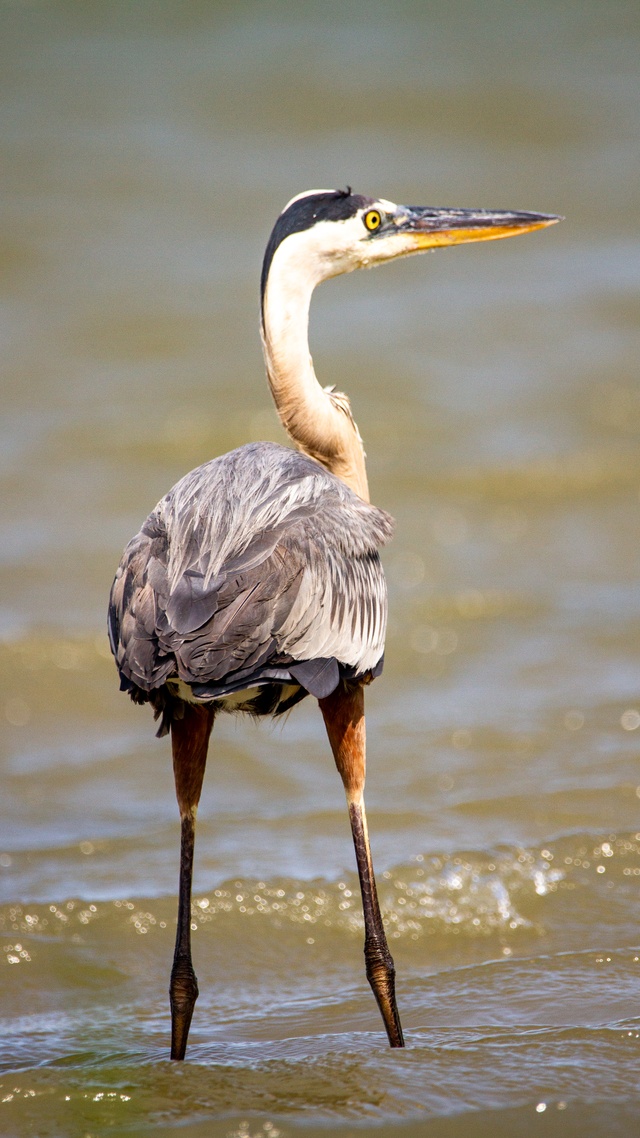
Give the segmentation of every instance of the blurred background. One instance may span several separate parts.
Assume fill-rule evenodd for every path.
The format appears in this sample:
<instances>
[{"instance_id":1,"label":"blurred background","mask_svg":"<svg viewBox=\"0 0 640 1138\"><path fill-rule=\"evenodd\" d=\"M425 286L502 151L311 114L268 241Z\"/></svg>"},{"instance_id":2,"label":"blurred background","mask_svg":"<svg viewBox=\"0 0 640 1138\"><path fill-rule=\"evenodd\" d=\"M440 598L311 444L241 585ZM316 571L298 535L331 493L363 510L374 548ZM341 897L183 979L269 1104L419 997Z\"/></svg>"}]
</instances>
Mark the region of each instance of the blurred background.
<instances>
[{"instance_id":1,"label":"blurred background","mask_svg":"<svg viewBox=\"0 0 640 1138\"><path fill-rule=\"evenodd\" d=\"M0 306L2 337L0 687L2 790L0 802L1 1135L179 1134L237 1138L367 1130L389 1137L635 1133L640 1092L640 595L638 591L640 268L640 9L630 0L347 3L0 0ZM176 914L178 827L168 742L154 739L151 715L119 694L104 630L108 590L123 547L173 481L204 460L253 439L285 441L266 388L258 331L258 283L263 249L278 211L301 189L345 186L408 204L527 209L565 214L563 225L514 241L462 247L329 282L312 303L311 343L320 382L347 389L367 449L372 500L397 517L397 536L384 557L391 595L386 674L368 691L370 831L409 1049L390 1054L363 971L360 904L341 786L312 699L282 725L218 720L200 813L195 872L194 955L201 988L186 1066L168 1063L168 981Z\"/></svg>"}]
</instances>

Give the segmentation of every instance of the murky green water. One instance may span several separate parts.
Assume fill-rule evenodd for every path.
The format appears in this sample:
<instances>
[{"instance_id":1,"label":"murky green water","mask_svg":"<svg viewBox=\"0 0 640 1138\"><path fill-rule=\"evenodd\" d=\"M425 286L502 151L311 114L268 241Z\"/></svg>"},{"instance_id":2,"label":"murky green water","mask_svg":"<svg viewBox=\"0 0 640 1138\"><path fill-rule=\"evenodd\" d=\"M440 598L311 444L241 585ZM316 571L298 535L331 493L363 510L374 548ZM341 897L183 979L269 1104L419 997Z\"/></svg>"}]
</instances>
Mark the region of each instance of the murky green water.
<instances>
[{"instance_id":1,"label":"murky green water","mask_svg":"<svg viewBox=\"0 0 640 1138\"><path fill-rule=\"evenodd\" d=\"M640 1132L640 593L638 589L640 278L639 207L640 16L635 3L416 4L22 3L2 3L0 87L2 403L0 930L2 985L0 1135L149 1134L246 1138L375 1132L383 1138L631 1135ZM359 898L342 792L312 700L295 710L283 728L222 719L216 727L199 823L193 925L200 992L186 1065L168 1063L168 978L176 907L178 828L167 741L155 741L149 714L120 697L104 634L105 599L122 547L160 496L191 466L252 438L282 438L266 392L257 328L257 284L263 247L278 209L299 189L350 183L356 190L414 203L533 209L566 214L563 226L516 241L462 248L329 283L313 302L312 341L318 376L349 390L368 451L372 499L398 517L397 536L387 555L392 619L385 675L368 691L370 827L409 1049L390 1053L363 972Z\"/></svg>"}]
</instances>

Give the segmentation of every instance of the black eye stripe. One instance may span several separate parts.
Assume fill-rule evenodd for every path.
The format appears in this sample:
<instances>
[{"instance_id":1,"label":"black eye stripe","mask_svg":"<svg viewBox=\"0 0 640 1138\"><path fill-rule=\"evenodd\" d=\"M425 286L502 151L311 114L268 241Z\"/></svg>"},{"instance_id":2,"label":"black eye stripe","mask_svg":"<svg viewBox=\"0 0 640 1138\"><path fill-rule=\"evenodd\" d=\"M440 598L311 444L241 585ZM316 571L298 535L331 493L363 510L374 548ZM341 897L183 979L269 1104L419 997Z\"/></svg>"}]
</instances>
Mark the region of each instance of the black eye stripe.
<instances>
[{"instance_id":1,"label":"black eye stripe","mask_svg":"<svg viewBox=\"0 0 640 1138\"><path fill-rule=\"evenodd\" d=\"M306 195L294 201L280 216L277 220L268 242L263 263L261 282L261 296L263 300L268 275L273 257L280 243L289 235L310 228L318 221L324 220L333 221L345 220L356 216L359 210L371 203L373 199L350 193L349 187L347 191L329 191Z\"/></svg>"}]
</instances>

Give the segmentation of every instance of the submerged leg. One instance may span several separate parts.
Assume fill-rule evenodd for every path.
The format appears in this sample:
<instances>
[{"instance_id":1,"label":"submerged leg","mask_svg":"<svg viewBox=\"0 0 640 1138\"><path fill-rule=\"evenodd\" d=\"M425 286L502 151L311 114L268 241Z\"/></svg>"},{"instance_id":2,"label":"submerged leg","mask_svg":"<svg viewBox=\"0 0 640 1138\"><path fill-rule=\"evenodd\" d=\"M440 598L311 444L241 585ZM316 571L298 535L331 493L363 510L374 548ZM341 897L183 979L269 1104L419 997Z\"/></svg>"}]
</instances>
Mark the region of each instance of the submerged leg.
<instances>
[{"instance_id":1,"label":"submerged leg","mask_svg":"<svg viewBox=\"0 0 640 1138\"><path fill-rule=\"evenodd\" d=\"M184 1058L193 1010L198 994L198 987L191 957L191 893L196 814L205 770L208 744L214 717L214 711L206 706L183 703L183 718L174 718L171 724L173 763L176 791L181 820L181 844L178 917L175 950L170 985L170 997L172 1024L171 1058L179 1060Z\"/></svg>"},{"instance_id":2,"label":"submerged leg","mask_svg":"<svg viewBox=\"0 0 640 1138\"><path fill-rule=\"evenodd\" d=\"M331 695L319 701L336 764L345 788L354 843L364 911L366 973L381 1012L391 1047L404 1047L404 1040L395 995L395 967L388 947L379 906L370 851L363 795L366 763L365 746L364 694L362 686L348 687L342 683Z\"/></svg>"}]
</instances>

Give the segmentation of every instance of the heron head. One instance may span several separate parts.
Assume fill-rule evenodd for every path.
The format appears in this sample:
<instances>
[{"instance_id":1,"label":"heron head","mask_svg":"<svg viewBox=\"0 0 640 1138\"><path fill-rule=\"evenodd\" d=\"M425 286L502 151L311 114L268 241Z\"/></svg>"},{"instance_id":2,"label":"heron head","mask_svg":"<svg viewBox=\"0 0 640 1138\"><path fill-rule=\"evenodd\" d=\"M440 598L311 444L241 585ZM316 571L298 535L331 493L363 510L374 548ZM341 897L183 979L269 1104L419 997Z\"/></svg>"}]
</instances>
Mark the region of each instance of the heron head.
<instances>
[{"instance_id":1,"label":"heron head","mask_svg":"<svg viewBox=\"0 0 640 1138\"><path fill-rule=\"evenodd\" d=\"M346 190L310 190L293 198L281 213L274 227L266 250L262 275L263 297L274 257L285 254L291 272L304 274L313 285L331 277L437 247L513 236L550 225L562 219L554 215L517 211L404 206L384 199L373 199Z\"/></svg>"}]
</instances>

